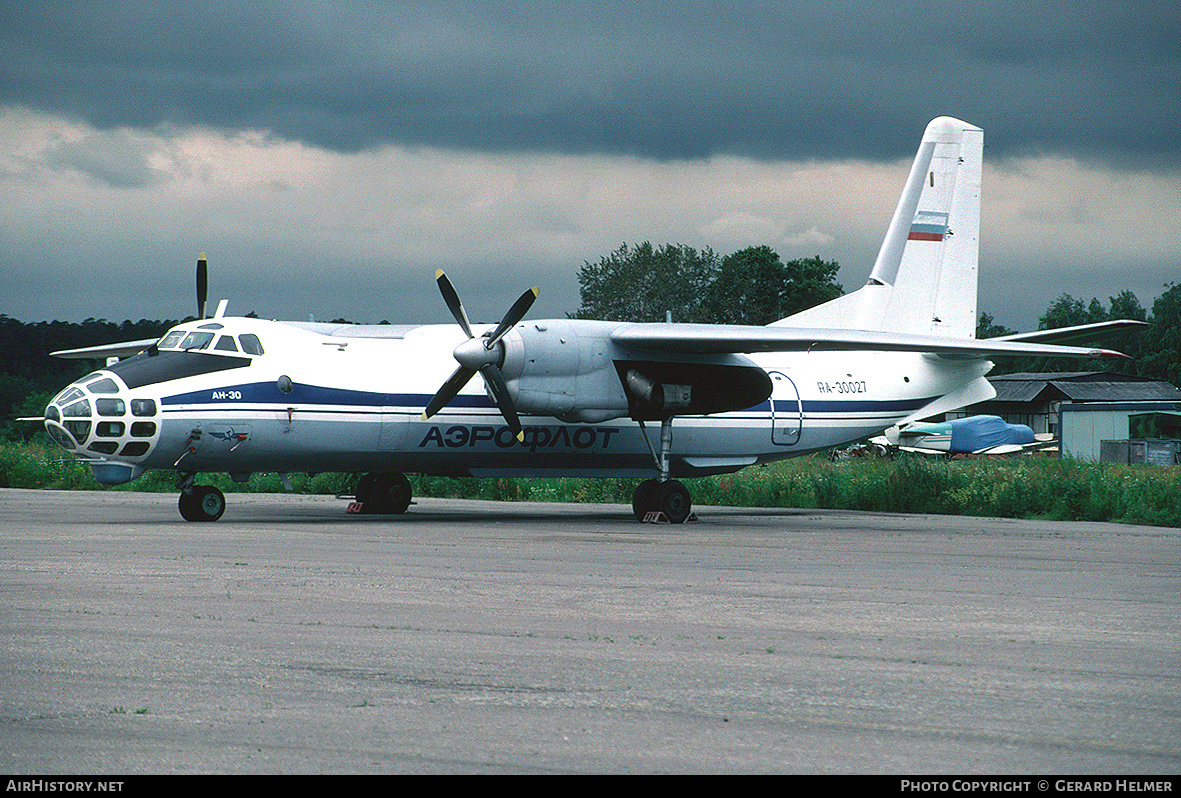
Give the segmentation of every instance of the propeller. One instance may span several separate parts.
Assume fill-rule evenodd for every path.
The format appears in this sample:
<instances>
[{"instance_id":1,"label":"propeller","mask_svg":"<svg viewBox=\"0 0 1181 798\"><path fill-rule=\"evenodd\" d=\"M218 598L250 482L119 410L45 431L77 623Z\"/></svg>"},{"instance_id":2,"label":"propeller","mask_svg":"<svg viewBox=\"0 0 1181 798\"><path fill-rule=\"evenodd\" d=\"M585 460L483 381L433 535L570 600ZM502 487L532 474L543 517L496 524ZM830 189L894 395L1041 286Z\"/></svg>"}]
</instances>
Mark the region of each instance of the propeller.
<instances>
[{"instance_id":1,"label":"propeller","mask_svg":"<svg viewBox=\"0 0 1181 798\"><path fill-rule=\"evenodd\" d=\"M503 363L503 347L501 340L524 316L539 295L539 290L536 286L523 293L513 304L495 329L477 338L473 333L470 322L457 292L442 270L436 270L436 278L441 294L451 313L469 339L456 347L453 354L460 365L430 401L424 410L423 419L428 419L449 403L477 372L481 374L510 430L518 440L523 440L523 430L500 368Z\"/></svg>"},{"instance_id":2,"label":"propeller","mask_svg":"<svg viewBox=\"0 0 1181 798\"><path fill-rule=\"evenodd\" d=\"M196 274L196 287L198 311L197 315L198 319L204 319L208 288L208 270L206 257L205 253L201 253L197 261Z\"/></svg>"}]
</instances>

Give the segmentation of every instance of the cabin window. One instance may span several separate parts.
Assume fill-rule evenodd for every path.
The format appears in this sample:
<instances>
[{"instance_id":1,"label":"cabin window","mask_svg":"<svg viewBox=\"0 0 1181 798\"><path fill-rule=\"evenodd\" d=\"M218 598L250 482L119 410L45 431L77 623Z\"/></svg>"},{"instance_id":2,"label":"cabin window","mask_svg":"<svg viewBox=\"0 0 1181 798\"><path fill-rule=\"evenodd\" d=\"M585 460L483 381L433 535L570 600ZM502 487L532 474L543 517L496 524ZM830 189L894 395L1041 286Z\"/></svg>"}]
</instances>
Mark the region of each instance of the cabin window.
<instances>
[{"instance_id":1,"label":"cabin window","mask_svg":"<svg viewBox=\"0 0 1181 798\"><path fill-rule=\"evenodd\" d=\"M255 355L263 355L264 351L260 340L255 334L244 334L239 337L242 351L248 354Z\"/></svg>"}]
</instances>

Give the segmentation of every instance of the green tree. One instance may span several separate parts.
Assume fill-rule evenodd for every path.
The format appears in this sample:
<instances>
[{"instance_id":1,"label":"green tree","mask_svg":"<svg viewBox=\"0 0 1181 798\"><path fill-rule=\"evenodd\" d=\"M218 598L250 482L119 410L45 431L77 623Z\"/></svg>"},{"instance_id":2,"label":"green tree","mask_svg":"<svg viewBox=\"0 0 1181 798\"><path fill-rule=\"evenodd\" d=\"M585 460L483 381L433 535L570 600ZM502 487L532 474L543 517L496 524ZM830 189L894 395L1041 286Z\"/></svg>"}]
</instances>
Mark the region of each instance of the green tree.
<instances>
[{"instance_id":1,"label":"green tree","mask_svg":"<svg viewBox=\"0 0 1181 798\"><path fill-rule=\"evenodd\" d=\"M633 247L625 244L595 264L585 263L578 275L582 304L571 318L648 322L663 321L670 310L675 321L690 322L704 321L702 309L703 300L719 269L719 257L711 250L698 251L687 246L669 244L656 249L648 241Z\"/></svg>"},{"instance_id":2,"label":"green tree","mask_svg":"<svg viewBox=\"0 0 1181 798\"><path fill-rule=\"evenodd\" d=\"M1057 329L1105 321L1109 319L1107 312L1103 309L1102 304L1094 297L1088 306L1080 299L1076 299L1064 292L1039 319L1039 330Z\"/></svg>"},{"instance_id":3,"label":"green tree","mask_svg":"<svg viewBox=\"0 0 1181 798\"><path fill-rule=\"evenodd\" d=\"M634 247L625 244L595 264L587 263L578 271L582 304L571 318L661 322L670 310L675 321L708 323L765 324L842 295L843 289L835 280L839 264L816 257L785 262L768 246L749 247L720 259L710 248L700 252L684 245L666 245L657 249L647 242Z\"/></svg>"},{"instance_id":4,"label":"green tree","mask_svg":"<svg viewBox=\"0 0 1181 798\"><path fill-rule=\"evenodd\" d=\"M839 266L836 261L825 261L817 257L782 262L778 253L767 246L756 246L741 250L725 257L705 299L706 320L713 323L764 325L838 297L843 294L843 288L835 279Z\"/></svg>"},{"instance_id":5,"label":"green tree","mask_svg":"<svg viewBox=\"0 0 1181 798\"><path fill-rule=\"evenodd\" d=\"M1138 374L1165 380L1181 388L1181 284L1170 284L1167 290L1154 301L1151 319L1152 325L1144 336L1142 356L1138 362Z\"/></svg>"},{"instance_id":6,"label":"green tree","mask_svg":"<svg viewBox=\"0 0 1181 798\"><path fill-rule=\"evenodd\" d=\"M1061 372L1102 370L1124 373L1144 373L1139 361L1143 353L1149 351L1147 337L1142 329L1113 336L1109 333L1094 343L1129 355L1129 359L1097 361L1090 359L1075 359L1028 357L996 357L994 374L1021 372ZM1148 314L1132 291L1125 290L1109 299L1110 305L1106 310L1096 297L1088 303L1064 293L1039 317L1039 330L1050 330L1114 320L1128 319L1146 321ZM990 338L1013 333L993 323L992 317L985 313L981 315L977 328L977 338Z\"/></svg>"},{"instance_id":7,"label":"green tree","mask_svg":"<svg viewBox=\"0 0 1181 798\"><path fill-rule=\"evenodd\" d=\"M1110 309L1108 313L1108 319L1112 320L1127 319L1147 322L1148 316L1147 312L1143 307L1134 293L1128 290L1124 290L1114 297L1109 297L1110 303Z\"/></svg>"},{"instance_id":8,"label":"green tree","mask_svg":"<svg viewBox=\"0 0 1181 798\"><path fill-rule=\"evenodd\" d=\"M1001 325L995 323L994 317L986 312L982 312L979 317L976 329L976 339L984 339L995 338L1015 334L1017 331L1012 330Z\"/></svg>"}]
</instances>

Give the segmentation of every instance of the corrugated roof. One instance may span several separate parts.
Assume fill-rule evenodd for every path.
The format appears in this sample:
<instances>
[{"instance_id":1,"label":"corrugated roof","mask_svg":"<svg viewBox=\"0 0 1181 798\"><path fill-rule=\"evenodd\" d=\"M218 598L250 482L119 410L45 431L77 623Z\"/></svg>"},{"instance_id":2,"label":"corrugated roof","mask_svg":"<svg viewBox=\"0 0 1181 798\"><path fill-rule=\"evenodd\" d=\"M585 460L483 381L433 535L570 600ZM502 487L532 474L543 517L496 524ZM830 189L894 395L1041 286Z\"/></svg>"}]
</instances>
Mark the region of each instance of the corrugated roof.
<instances>
[{"instance_id":1,"label":"corrugated roof","mask_svg":"<svg viewBox=\"0 0 1181 798\"><path fill-rule=\"evenodd\" d=\"M1053 385L1067 395L1071 400L1081 402L1120 401L1176 401L1181 399L1181 391L1170 384L1156 381L1146 383L1124 382L1061 382L1053 381Z\"/></svg>"},{"instance_id":2,"label":"corrugated roof","mask_svg":"<svg viewBox=\"0 0 1181 798\"><path fill-rule=\"evenodd\" d=\"M1181 390L1166 382L1142 377L1106 372L1067 372L1063 373L1030 373L998 375L989 379L997 391L996 402L1025 402L1067 400L1079 402L1177 401L1181 399Z\"/></svg>"},{"instance_id":3,"label":"corrugated roof","mask_svg":"<svg viewBox=\"0 0 1181 798\"><path fill-rule=\"evenodd\" d=\"M989 379L996 390L996 397L990 401L1005 402L1032 402L1037 400L1042 393L1050 388L1049 383L1039 380L1031 381L1005 380Z\"/></svg>"}]
</instances>

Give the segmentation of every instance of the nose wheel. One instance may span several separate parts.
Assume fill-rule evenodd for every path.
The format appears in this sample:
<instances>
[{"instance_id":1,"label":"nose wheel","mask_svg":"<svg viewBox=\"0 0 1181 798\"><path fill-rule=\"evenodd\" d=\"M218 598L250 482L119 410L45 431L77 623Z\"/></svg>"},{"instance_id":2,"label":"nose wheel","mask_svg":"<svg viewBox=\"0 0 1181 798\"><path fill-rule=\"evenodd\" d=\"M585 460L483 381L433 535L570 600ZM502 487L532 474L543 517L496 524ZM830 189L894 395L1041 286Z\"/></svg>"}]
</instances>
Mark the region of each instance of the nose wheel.
<instances>
[{"instance_id":1,"label":"nose wheel","mask_svg":"<svg viewBox=\"0 0 1181 798\"><path fill-rule=\"evenodd\" d=\"M212 486L194 485L180 493L178 504L181 516L187 521L200 522L210 522L218 520L223 514L226 506L224 494L218 489Z\"/></svg>"}]
</instances>

